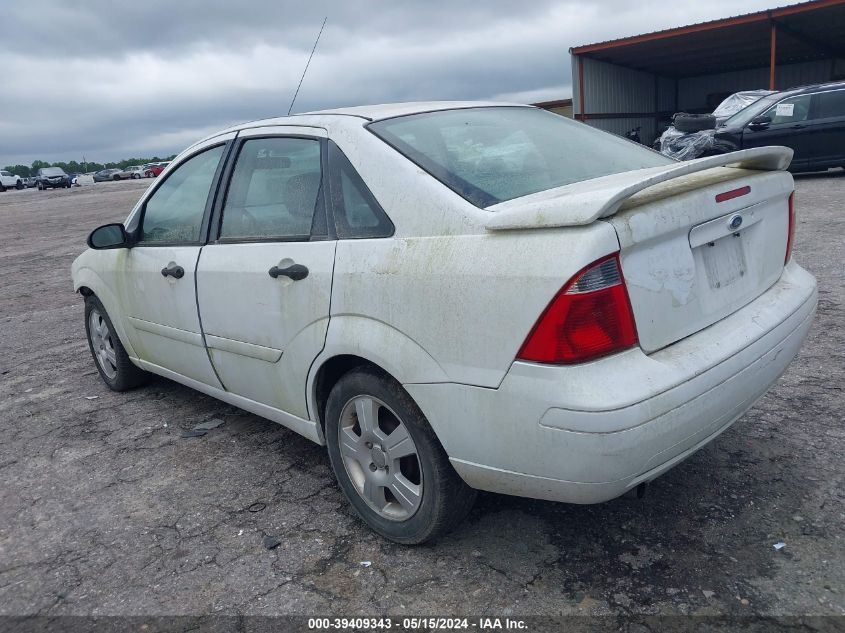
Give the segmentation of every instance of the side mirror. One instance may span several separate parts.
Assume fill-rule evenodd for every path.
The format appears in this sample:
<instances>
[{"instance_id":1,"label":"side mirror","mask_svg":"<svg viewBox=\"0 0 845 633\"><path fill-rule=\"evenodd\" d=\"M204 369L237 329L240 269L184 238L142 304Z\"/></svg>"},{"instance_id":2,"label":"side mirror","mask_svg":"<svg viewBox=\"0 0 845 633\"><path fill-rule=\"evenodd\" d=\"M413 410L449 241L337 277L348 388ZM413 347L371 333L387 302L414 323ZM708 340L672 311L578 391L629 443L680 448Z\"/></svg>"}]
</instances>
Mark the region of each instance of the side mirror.
<instances>
[{"instance_id":1,"label":"side mirror","mask_svg":"<svg viewBox=\"0 0 845 633\"><path fill-rule=\"evenodd\" d=\"M771 117L765 115L756 117L750 122L750 127L754 129L762 129L770 125L772 121Z\"/></svg>"},{"instance_id":2,"label":"side mirror","mask_svg":"<svg viewBox=\"0 0 845 633\"><path fill-rule=\"evenodd\" d=\"M130 240L125 228L122 224L115 223L101 226L94 230L88 237L87 243L90 248L97 250L102 250L120 248L126 248L130 246Z\"/></svg>"}]
</instances>

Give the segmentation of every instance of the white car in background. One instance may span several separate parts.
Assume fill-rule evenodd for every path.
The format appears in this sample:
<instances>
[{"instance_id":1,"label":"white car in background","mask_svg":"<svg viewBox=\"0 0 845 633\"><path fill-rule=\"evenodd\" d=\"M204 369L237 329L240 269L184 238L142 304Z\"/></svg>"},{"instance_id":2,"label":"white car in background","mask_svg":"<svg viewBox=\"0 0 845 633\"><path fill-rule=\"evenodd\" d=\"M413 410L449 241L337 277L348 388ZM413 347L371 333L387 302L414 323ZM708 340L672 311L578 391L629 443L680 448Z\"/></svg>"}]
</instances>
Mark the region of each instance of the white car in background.
<instances>
[{"instance_id":1,"label":"white car in background","mask_svg":"<svg viewBox=\"0 0 845 633\"><path fill-rule=\"evenodd\" d=\"M140 385L156 373L289 427L328 448L331 465L351 505L375 531L399 543L418 543L442 534L467 515L477 489L575 503L600 503L646 484L718 436L770 388L794 357L809 329L817 301L816 281L790 257L795 223L789 149L761 148L681 163L609 134L529 106L470 103L422 103L349 108L254 122L222 131L186 149L142 197L123 224L104 225L90 234L89 249L73 262L73 287L85 296L87 337L100 374L109 388L120 391Z\"/></svg>"},{"instance_id":2,"label":"white car in background","mask_svg":"<svg viewBox=\"0 0 845 633\"><path fill-rule=\"evenodd\" d=\"M22 178L6 170L0 170L0 191L5 191L7 188L24 189L26 186Z\"/></svg>"}]
</instances>

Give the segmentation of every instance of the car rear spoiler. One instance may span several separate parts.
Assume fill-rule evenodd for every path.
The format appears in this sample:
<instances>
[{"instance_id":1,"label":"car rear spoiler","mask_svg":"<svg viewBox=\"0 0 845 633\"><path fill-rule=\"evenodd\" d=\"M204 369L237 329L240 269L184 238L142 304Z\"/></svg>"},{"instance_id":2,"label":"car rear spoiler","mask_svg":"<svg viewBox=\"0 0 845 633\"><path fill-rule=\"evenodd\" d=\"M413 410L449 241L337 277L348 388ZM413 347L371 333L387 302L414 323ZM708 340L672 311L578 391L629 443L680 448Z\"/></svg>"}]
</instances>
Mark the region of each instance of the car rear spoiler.
<instances>
[{"instance_id":1,"label":"car rear spoiler","mask_svg":"<svg viewBox=\"0 0 845 633\"><path fill-rule=\"evenodd\" d=\"M767 171L785 170L792 160L793 150L785 147L760 147L665 166L643 169L611 175L575 183L493 205L486 209L491 212L484 228L491 231L519 229L549 228L569 226L587 225L600 218L614 215L626 199L638 192L655 185L677 178L716 167L723 167Z\"/></svg>"}]
</instances>

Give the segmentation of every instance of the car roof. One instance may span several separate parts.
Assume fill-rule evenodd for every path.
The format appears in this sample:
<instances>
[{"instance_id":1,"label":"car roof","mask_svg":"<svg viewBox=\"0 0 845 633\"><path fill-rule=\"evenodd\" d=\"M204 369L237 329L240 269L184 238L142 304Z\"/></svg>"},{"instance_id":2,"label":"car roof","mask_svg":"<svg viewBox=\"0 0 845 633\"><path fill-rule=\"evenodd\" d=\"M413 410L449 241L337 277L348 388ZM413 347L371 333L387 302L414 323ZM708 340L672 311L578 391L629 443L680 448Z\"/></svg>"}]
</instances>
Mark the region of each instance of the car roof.
<instances>
[{"instance_id":1,"label":"car roof","mask_svg":"<svg viewBox=\"0 0 845 633\"><path fill-rule=\"evenodd\" d=\"M368 105L323 110L303 113L295 116L316 115L335 115L356 116L373 121L413 114L443 110L479 107L508 106L519 106L524 104L489 101L428 101L426 102L411 102Z\"/></svg>"},{"instance_id":2,"label":"car roof","mask_svg":"<svg viewBox=\"0 0 845 633\"><path fill-rule=\"evenodd\" d=\"M307 112L284 116L250 121L229 127L198 141L196 145L223 134L256 127L288 125L322 126L333 120L339 122L343 120L358 119L361 124L407 115L447 110L483 107L535 107L524 104L508 102L486 101L427 101L425 102L407 102L356 106Z\"/></svg>"},{"instance_id":3,"label":"car roof","mask_svg":"<svg viewBox=\"0 0 845 633\"><path fill-rule=\"evenodd\" d=\"M845 88L845 82L841 81L837 81L835 82L830 82L796 87L788 89L775 93L780 96L804 94L817 92L819 91L840 88Z\"/></svg>"}]
</instances>

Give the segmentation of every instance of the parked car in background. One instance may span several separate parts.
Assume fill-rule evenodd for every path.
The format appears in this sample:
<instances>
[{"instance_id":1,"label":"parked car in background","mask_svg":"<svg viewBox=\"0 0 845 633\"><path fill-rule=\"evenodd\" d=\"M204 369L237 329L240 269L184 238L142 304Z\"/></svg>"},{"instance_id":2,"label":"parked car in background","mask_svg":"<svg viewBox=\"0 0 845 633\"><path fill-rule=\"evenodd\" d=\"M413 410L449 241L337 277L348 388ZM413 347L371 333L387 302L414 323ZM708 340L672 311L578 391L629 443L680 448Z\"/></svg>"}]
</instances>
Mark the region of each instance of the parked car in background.
<instances>
[{"instance_id":1,"label":"parked car in background","mask_svg":"<svg viewBox=\"0 0 845 633\"><path fill-rule=\"evenodd\" d=\"M795 172L819 170L835 167L845 167L845 82L836 82L784 91L766 96L729 118L715 131L714 149L721 154L747 148L767 146L785 146L793 149L793 158L788 170Z\"/></svg>"},{"instance_id":2,"label":"parked car in background","mask_svg":"<svg viewBox=\"0 0 845 633\"><path fill-rule=\"evenodd\" d=\"M288 427L327 447L331 466L352 508L377 532L399 543L420 543L450 529L469 512L477 489L573 503L597 503L639 489L724 432L772 386L795 356L810 328L817 301L816 281L792 257L795 214L789 148L765 147L680 163L627 140L534 107L452 102L367 106L285 117L234 127L194 144L142 196L124 223L98 227L72 266L73 288L84 296L87 339L99 375L113 391L129 390L157 373Z\"/></svg>"},{"instance_id":3,"label":"parked car in background","mask_svg":"<svg viewBox=\"0 0 845 633\"><path fill-rule=\"evenodd\" d=\"M716 109L712 113L715 118L717 126L720 125L733 115L749 106L763 97L774 93L774 91L762 89L756 89L737 92L724 99Z\"/></svg>"},{"instance_id":4,"label":"parked car in background","mask_svg":"<svg viewBox=\"0 0 845 633\"><path fill-rule=\"evenodd\" d=\"M6 170L0 170L0 192L4 191L8 188L23 189L25 186L22 178Z\"/></svg>"},{"instance_id":5,"label":"parked car in background","mask_svg":"<svg viewBox=\"0 0 845 633\"><path fill-rule=\"evenodd\" d=\"M36 176L36 185L39 190L44 190L50 188L70 188L71 184L69 176L65 173L63 169L59 167L48 167L39 169Z\"/></svg>"},{"instance_id":6,"label":"parked car in background","mask_svg":"<svg viewBox=\"0 0 845 633\"><path fill-rule=\"evenodd\" d=\"M22 179L24 184L26 188L31 188L36 186L36 178L32 176L30 176Z\"/></svg>"},{"instance_id":7,"label":"parked car in background","mask_svg":"<svg viewBox=\"0 0 845 633\"><path fill-rule=\"evenodd\" d=\"M771 90L747 90L728 95L711 114L697 114L677 113L673 116L672 123L654 142L654 149L672 158L679 160L690 160L723 152L715 149L715 128L734 114L742 110L766 95L772 94Z\"/></svg>"},{"instance_id":8,"label":"parked car in background","mask_svg":"<svg viewBox=\"0 0 845 633\"><path fill-rule=\"evenodd\" d=\"M121 174L123 170L115 168L109 168L94 172L93 177L95 182L104 182L116 180L119 180L120 178L119 174Z\"/></svg>"},{"instance_id":9,"label":"parked car in background","mask_svg":"<svg viewBox=\"0 0 845 633\"><path fill-rule=\"evenodd\" d=\"M134 165L136 166L131 166L120 172L120 178L139 179L144 177L144 171L143 167L139 165Z\"/></svg>"},{"instance_id":10,"label":"parked car in background","mask_svg":"<svg viewBox=\"0 0 845 633\"><path fill-rule=\"evenodd\" d=\"M169 162L162 162L149 165L145 172L145 176L150 178L158 176L169 164Z\"/></svg>"}]
</instances>

